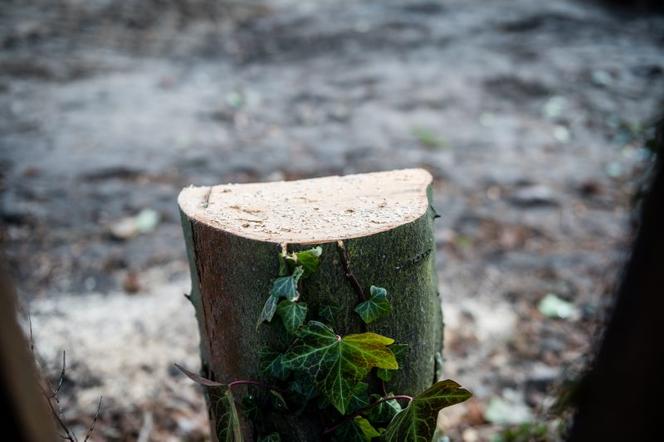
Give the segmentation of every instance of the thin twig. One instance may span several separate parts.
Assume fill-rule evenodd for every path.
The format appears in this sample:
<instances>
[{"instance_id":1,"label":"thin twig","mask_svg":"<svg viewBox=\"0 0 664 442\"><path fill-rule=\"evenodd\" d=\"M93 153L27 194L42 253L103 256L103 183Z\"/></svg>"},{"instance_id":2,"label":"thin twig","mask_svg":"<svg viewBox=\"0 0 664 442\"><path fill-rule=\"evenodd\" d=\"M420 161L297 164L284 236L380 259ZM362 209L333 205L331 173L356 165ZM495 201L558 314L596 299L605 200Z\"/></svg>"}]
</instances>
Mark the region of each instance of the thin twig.
<instances>
[{"instance_id":1,"label":"thin twig","mask_svg":"<svg viewBox=\"0 0 664 442\"><path fill-rule=\"evenodd\" d=\"M341 426L349 421L373 408L383 402L395 399L396 400L408 400L409 404L414 399L410 396L406 395L393 395L395 396L384 397L369 405L359 410L352 414L347 416L342 420L333 426L328 428L323 431L323 435L325 435L333 432Z\"/></svg>"},{"instance_id":2,"label":"thin twig","mask_svg":"<svg viewBox=\"0 0 664 442\"><path fill-rule=\"evenodd\" d=\"M53 397L56 398L61 389L62 385L63 385L66 374L66 353L63 349L62 356L62 367L58 382L57 388L56 389L53 393Z\"/></svg>"},{"instance_id":3,"label":"thin twig","mask_svg":"<svg viewBox=\"0 0 664 442\"><path fill-rule=\"evenodd\" d=\"M91 425L88 430L84 439L84 442L87 442L92 434L101 411L103 396L100 396L97 409Z\"/></svg>"},{"instance_id":4,"label":"thin twig","mask_svg":"<svg viewBox=\"0 0 664 442\"><path fill-rule=\"evenodd\" d=\"M347 251L344 245L343 241L339 240L337 244L340 257L344 270L346 278L347 278L353 287L361 301L366 301L366 296L363 289L361 285L355 276L352 272L350 266L350 259Z\"/></svg>"},{"instance_id":5,"label":"thin twig","mask_svg":"<svg viewBox=\"0 0 664 442\"><path fill-rule=\"evenodd\" d=\"M31 316L30 312L28 312L29 330L29 339L30 349L34 359L36 360L34 348L33 329L32 327Z\"/></svg>"},{"instance_id":6,"label":"thin twig","mask_svg":"<svg viewBox=\"0 0 664 442\"><path fill-rule=\"evenodd\" d=\"M71 442L78 442L75 436L62 420L58 411L54 407L51 400L47 396L46 400L49 407L53 416L58 424L65 433L65 437L61 435L62 438L67 440Z\"/></svg>"}]
</instances>

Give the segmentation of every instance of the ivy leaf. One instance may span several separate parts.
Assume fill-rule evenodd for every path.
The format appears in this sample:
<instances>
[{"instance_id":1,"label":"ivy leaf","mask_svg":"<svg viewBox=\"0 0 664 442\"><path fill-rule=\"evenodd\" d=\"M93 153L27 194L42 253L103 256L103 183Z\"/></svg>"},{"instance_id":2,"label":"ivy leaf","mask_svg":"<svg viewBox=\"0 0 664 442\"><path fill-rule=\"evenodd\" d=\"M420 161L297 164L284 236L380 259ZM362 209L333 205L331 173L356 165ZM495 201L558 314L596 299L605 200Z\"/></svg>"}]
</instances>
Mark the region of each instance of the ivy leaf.
<instances>
[{"instance_id":1,"label":"ivy leaf","mask_svg":"<svg viewBox=\"0 0 664 442\"><path fill-rule=\"evenodd\" d=\"M256 398L253 394L246 394L241 400L240 404L242 414L252 420L256 420L262 413L258 406Z\"/></svg>"},{"instance_id":2,"label":"ivy leaf","mask_svg":"<svg viewBox=\"0 0 664 442\"><path fill-rule=\"evenodd\" d=\"M467 400L472 394L452 380L444 380L437 383L413 399L407 407L395 416L388 426L383 436L384 442L430 442L436 429L437 416L440 410L444 408Z\"/></svg>"},{"instance_id":3,"label":"ivy leaf","mask_svg":"<svg viewBox=\"0 0 664 442\"><path fill-rule=\"evenodd\" d=\"M306 304L302 303L297 303L283 299L278 305L277 312L281 318L286 329L290 334L294 334L304 322L308 310Z\"/></svg>"},{"instance_id":4,"label":"ivy leaf","mask_svg":"<svg viewBox=\"0 0 664 442\"><path fill-rule=\"evenodd\" d=\"M357 384L365 379L372 368L398 369L398 364L393 354L387 346L393 343L393 339L369 332L360 334L353 334L343 337L337 336L331 328L317 321L311 321L300 329L300 338L295 341L284 357L283 362L286 367L304 371L312 377L318 389L332 404L342 414L347 414L354 389Z\"/></svg>"},{"instance_id":5,"label":"ivy leaf","mask_svg":"<svg viewBox=\"0 0 664 442\"><path fill-rule=\"evenodd\" d=\"M335 317L340 310L339 306L333 305L323 305L319 307L318 314L321 319L327 324L333 324L335 321Z\"/></svg>"},{"instance_id":6,"label":"ivy leaf","mask_svg":"<svg viewBox=\"0 0 664 442\"><path fill-rule=\"evenodd\" d=\"M238 413L235 404L234 398L230 389L225 389L215 388L209 392L210 401L213 406L214 415L216 423L216 429L217 439L221 442L242 442L243 440Z\"/></svg>"},{"instance_id":7,"label":"ivy leaf","mask_svg":"<svg viewBox=\"0 0 664 442\"><path fill-rule=\"evenodd\" d=\"M285 298L290 301L297 301L299 298L299 293L297 289L298 282L304 271L301 265L294 270L292 275L279 277L275 279L269 296L265 303L258 320L257 327L264 322L270 322L273 318L276 312L280 298Z\"/></svg>"},{"instance_id":8,"label":"ivy leaf","mask_svg":"<svg viewBox=\"0 0 664 442\"><path fill-rule=\"evenodd\" d=\"M261 323L266 322L270 322L274 316L277 310L279 299L273 296L269 296L265 303L258 320L257 325L257 329Z\"/></svg>"},{"instance_id":9,"label":"ivy leaf","mask_svg":"<svg viewBox=\"0 0 664 442\"><path fill-rule=\"evenodd\" d=\"M289 371L283 364L283 354L269 351L262 351L260 354L260 370L263 375L280 380L284 380L288 377Z\"/></svg>"},{"instance_id":10,"label":"ivy leaf","mask_svg":"<svg viewBox=\"0 0 664 442\"><path fill-rule=\"evenodd\" d=\"M351 413L366 407L369 405L368 384L365 382L360 382L354 387L348 409Z\"/></svg>"},{"instance_id":11,"label":"ivy leaf","mask_svg":"<svg viewBox=\"0 0 664 442\"><path fill-rule=\"evenodd\" d=\"M392 399L390 400L384 400L374 406L366 413L366 417L373 423L376 424L387 425L394 417L397 414L403 409L396 399ZM374 403L382 399L381 396L375 394L370 396Z\"/></svg>"},{"instance_id":12,"label":"ivy leaf","mask_svg":"<svg viewBox=\"0 0 664 442\"><path fill-rule=\"evenodd\" d=\"M409 347L407 344L394 344L389 347L395 356L399 365L401 367L404 363ZM386 382L390 381L393 377L394 373L394 370L378 369L376 375L382 380Z\"/></svg>"},{"instance_id":13,"label":"ivy leaf","mask_svg":"<svg viewBox=\"0 0 664 442\"><path fill-rule=\"evenodd\" d=\"M355 311L365 323L369 324L388 315L392 309L389 301L387 298L387 290L381 287L371 286L370 289L370 297L368 300L361 303L356 306Z\"/></svg>"},{"instance_id":14,"label":"ivy leaf","mask_svg":"<svg viewBox=\"0 0 664 442\"><path fill-rule=\"evenodd\" d=\"M334 438L332 439L336 442L368 442L375 438L380 436L380 434L367 419L360 416L357 416L340 426L334 433Z\"/></svg>"},{"instance_id":15,"label":"ivy leaf","mask_svg":"<svg viewBox=\"0 0 664 442\"><path fill-rule=\"evenodd\" d=\"M305 402L315 397L317 393L315 385L311 379L307 376L302 376L297 379L293 380L289 385L289 391L303 398Z\"/></svg>"},{"instance_id":16,"label":"ivy leaf","mask_svg":"<svg viewBox=\"0 0 664 442\"><path fill-rule=\"evenodd\" d=\"M271 297L278 299L281 298L285 298L291 301L296 301L299 297L299 293L297 290L297 284L304 272L303 267L298 265L294 270L292 275L279 277L275 279L270 293Z\"/></svg>"},{"instance_id":17,"label":"ivy leaf","mask_svg":"<svg viewBox=\"0 0 664 442\"><path fill-rule=\"evenodd\" d=\"M293 380L289 383L288 388L290 403L297 405L297 409L293 410L293 414L298 415L307 409L311 400L316 397L318 393L315 385L308 375L302 375Z\"/></svg>"},{"instance_id":18,"label":"ivy leaf","mask_svg":"<svg viewBox=\"0 0 664 442\"><path fill-rule=\"evenodd\" d=\"M273 408L279 411L287 411L288 407L286 402L283 396L276 390L271 389L269 390L271 405L272 403Z\"/></svg>"},{"instance_id":19,"label":"ivy leaf","mask_svg":"<svg viewBox=\"0 0 664 442\"><path fill-rule=\"evenodd\" d=\"M258 438L258 442L281 442L282 439L278 433L272 433L266 436L262 436Z\"/></svg>"},{"instance_id":20,"label":"ivy leaf","mask_svg":"<svg viewBox=\"0 0 664 442\"><path fill-rule=\"evenodd\" d=\"M320 263L320 257L322 253L322 248L319 246L306 250L294 253L296 263L302 266L304 270L304 276L306 277L318 270Z\"/></svg>"},{"instance_id":21,"label":"ivy leaf","mask_svg":"<svg viewBox=\"0 0 664 442\"><path fill-rule=\"evenodd\" d=\"M360 416L356 416L353 420L356 426L360 428L363 435L366 441L370 441L374 438L380 436L380 434L372 425L367 419Z\"/></svg>"}]
</instances>

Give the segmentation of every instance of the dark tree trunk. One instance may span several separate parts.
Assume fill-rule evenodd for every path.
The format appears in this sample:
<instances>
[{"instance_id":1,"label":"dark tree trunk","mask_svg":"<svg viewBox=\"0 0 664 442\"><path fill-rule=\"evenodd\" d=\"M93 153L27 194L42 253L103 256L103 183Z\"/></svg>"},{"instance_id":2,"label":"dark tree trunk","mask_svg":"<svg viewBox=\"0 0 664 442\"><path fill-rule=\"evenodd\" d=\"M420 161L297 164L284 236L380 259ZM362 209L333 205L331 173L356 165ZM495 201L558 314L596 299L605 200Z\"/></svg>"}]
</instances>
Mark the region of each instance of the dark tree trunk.
<instances>
[{"instance_id":1,"label":"dark tree trunk","mask_svg":"<svg viewBox=\"0 0 664 442\"><path fill-rule=\"evenodd\" d=\"M664 163L661 156L664 148L662 127L660 123L658 139L659 158L651 188L642 207L641 223L630 260L626 268L609 324L605 332L601 346L590 372L582 383L579 392L577 413L575 417L570 438L570 442L601 441L649 441L662 440L661 424L664 420L664 408L661 401L664 396L664 346L662 342L662 318L664 311Z\"/></svg>"}]
</instances>

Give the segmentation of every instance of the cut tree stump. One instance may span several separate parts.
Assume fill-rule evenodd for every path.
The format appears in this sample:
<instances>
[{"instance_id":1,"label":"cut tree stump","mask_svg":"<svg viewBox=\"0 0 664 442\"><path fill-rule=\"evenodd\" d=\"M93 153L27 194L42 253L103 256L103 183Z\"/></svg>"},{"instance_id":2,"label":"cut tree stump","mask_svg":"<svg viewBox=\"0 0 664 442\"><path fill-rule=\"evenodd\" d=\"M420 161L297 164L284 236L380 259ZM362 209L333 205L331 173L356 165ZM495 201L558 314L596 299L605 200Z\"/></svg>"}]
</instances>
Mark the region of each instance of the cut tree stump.
<instances>
[{"instance_id":1,"label":"cut tree stump","mask_svg":"<svg viewBox=\"0 0 664 442\"><path fill-rule=\"evenodd\" d=\"M260 379L259 366L260 350L284 344L284 338L269 324L255 327L278 270L278 256L284 246L291 252L321 244L320 269L308 279L301 297L315 316L320 305L336 305L335 330L340 334L373 331L409 345L408 358L386 387L387 392L413 395L428 388L436 378L436 365L442 349L442 323L435 268L435 242L433 236L433 220L437 216L431 204L431 175L421 168L284 182L221 185L210 187L188 187L181 192L178 199L192 277L191 301L195 308L201 338L202 376L225 383L240 379ZM358 296L345 272L340 252L339 240L347 252L350 269L365 291L372 285L387 288L393 310L390 317L365 326L354 311ZM315 411L277 422L296 441L322 440L320 422ZM242 424L244 440L255 440L251 424L245 420ZM216 418L211 410L212 432Z\"/></svg>"}]
</instances>

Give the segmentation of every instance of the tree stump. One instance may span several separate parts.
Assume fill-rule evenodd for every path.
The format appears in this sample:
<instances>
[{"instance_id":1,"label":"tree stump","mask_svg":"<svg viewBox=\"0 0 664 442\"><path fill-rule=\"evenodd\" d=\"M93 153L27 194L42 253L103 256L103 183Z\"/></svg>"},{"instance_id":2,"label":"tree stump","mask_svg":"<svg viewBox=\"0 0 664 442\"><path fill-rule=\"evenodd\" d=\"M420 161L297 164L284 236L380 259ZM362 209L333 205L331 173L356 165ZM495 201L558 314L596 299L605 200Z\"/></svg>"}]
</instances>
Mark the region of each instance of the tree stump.
<instances>
[{"instance_id":1,"label":"tree stump","mask_svg":"<svg viewBox=\"0 0 664 442\"><path fill-rule=\"evenodd\" d=\"M202 377L226 383L239 379L259 379L260 350L273 345L283 345L283 338L270 326L255 327L279 267L278 256L284 247L290 252L318 245L322 247L319 270L308 279L302 297L313 313L322 305L337 305L335 331L341 335L370 331L394 338L398 342L410 345L408 360L386 386L388 392L413 395L428 388L436 378L436 366L442 347L442 324L435 269L435 242L433 236L433 220L437 216L431 204L431 174L421 169L403 170L283 182L220 185L211 187L188 187L181 192L178 199L192 277L191 301L196 311L201 339ZM359 299L345 268L345 263L365 291L372 284L388 289L393 310L392 317L365 325L353 310ZM306 413L289 419L284 430L296 441L322 440L320 418ZM242 427L245 440L255 440L251 423L244 421ZM214 434L216 416L211 406L211 421Z\"/></svg>"}]
</instances>

